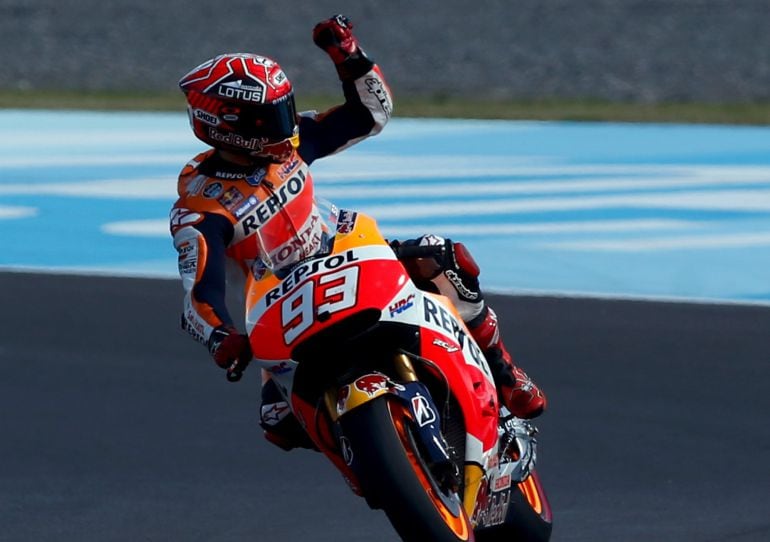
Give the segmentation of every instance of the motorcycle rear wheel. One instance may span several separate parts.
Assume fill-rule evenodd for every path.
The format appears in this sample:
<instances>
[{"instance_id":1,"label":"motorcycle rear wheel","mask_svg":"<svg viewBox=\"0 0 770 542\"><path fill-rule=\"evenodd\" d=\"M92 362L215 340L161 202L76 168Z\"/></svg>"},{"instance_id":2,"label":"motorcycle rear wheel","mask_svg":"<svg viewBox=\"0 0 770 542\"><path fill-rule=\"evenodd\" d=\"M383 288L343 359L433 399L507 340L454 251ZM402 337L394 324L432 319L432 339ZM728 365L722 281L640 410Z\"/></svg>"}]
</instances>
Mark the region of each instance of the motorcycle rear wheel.
<instances>
[{"instance_id":1,"label":"motorcycle rear wheel","mask_svg":"<svg viewBox=\"0 0 770 542\"><path fill-rule=\"evenodd\" d=\"M374 507L383 509L401 538L408 542L423 542L427 541L444 542L469 542L474 540L472 526L458 499L440 488L438 481L426 463L413 436L413 423L404 406L393 400L386 397L373 400L351 411L340 420L345 437L349 440L353 455L351 464L369 504ZM452 507L447 505L447 499L456 501Z\"/></svg>"},{"instance_id":2,"label":"motorcycle rear wheel","mask_svg":"<svg viewBox=\"0 0 770 542\"><path fill-rule=\"evenodd\" d=\"M551 536L552 528L552 518L550 505L540 482L538 473L534 471L526 481L511 489L510 505L508 507L507 516L504 523L496 527L480 528L476 529L476 542L508 542L515 541L538 542L548 542Z\"/></svg>"}]
</instances>

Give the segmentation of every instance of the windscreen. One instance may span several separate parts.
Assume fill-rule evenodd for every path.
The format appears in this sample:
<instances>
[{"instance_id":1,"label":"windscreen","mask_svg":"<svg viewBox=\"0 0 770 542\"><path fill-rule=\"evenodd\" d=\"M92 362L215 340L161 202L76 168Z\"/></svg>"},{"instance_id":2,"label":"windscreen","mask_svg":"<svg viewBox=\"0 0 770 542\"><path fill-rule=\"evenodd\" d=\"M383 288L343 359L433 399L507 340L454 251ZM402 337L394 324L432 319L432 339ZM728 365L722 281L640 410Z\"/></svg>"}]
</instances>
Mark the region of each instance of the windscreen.
<instances>
[{"instance_id":1,"label":"windscreen","mask_svg":"<svg viewBox=\"0 0 770 542\"><path fill-rule=\"evenodd\" d=\"M257 230L263 262L276 273L308 258L328 255L331 251L336 230L338 209L332 204L320 198L313 198L309 191L305 197L295 198L274 217Z\"/></svg>"}]
</instances>

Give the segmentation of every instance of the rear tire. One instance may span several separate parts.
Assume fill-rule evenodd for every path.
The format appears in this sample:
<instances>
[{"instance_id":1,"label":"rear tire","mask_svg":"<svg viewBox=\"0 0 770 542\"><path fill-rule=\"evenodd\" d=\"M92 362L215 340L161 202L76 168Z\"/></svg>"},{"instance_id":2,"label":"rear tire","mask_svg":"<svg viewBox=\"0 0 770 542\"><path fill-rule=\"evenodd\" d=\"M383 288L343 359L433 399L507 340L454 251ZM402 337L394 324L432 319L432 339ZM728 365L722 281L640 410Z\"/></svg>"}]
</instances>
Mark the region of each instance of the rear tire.
<instances>
[{"instance_id":1,"label":"rear tire","mask_svg":"<svg viewBox=\"0 0 770 542\"><path fill-rule=\"evenodd\" d=\"M357 476L363 493L372 507L382 508L403 540L410 542L443 542L474 541L474 536L471 525L459 499L440 489L434 476L428 468L412 435L412 421L403 405L394 400L385 397L373 400L351 411L340 419L344 435L348 440L352 451L351 466Z\"/></svg>"},{"instance_id":2,"label":"rear tire","mask_svg":"<svg viewBox=\"0 0 770 542\"><path fill-rule=\"evenodd\" d=\"M511 488L511 496L506 518L504 524L493 527L476 530L476 542L509 542L513 541L546 542L550 540L552 529L552 516L549 502L540 482L538 473L534 470L527 481L521 484L522 488L516 487Z\"/></svg>"}]
</instances>

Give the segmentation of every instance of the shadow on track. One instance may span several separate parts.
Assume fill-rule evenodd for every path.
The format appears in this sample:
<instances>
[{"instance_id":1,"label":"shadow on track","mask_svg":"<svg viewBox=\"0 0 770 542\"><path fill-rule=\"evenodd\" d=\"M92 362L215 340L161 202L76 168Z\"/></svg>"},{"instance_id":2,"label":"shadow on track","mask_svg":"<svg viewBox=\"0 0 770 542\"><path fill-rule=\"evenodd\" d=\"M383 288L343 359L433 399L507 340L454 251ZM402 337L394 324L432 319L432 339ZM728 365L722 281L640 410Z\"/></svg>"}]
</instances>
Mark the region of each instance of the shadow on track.
<instances>
[{"instance_id":1,"label":"shadow on track","mask_svg":"<svg viewBox=\"0 0 770 542\"><path fill-rule=\"evenodd\" d=\"M396 540L383 514L372 511L349 491L338 473L320 455L305 451L283 452L263 441L257 423L258 371L248 372L240 384L228 384L202 348L178 330L182 286L173 281L0 273L3 306L0 340L0 541L101 541L106 540L269 541ZM554 540L741 540L770 540L770 344L770 308L597 300L490 296L515 357L549 394L550 409L540 422L540 468L555 511Z\"/></svg>"}]
</instances>

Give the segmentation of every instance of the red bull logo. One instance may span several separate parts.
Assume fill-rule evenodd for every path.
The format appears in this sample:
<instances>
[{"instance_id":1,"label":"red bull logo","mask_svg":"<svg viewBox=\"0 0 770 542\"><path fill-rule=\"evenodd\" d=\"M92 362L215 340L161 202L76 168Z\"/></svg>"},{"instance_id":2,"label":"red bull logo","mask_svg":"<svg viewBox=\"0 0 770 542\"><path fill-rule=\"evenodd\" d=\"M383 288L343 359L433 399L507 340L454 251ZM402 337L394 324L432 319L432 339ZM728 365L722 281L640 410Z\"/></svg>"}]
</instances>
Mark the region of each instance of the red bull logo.
<instances>
[{"instance_id":1,"label":"red bull logo","mask_svg":"<svg viewBox=\"0 0 770 542\"><path fill-rule=\"evenodd\" d=\"M244 196L236 187L231 187L223 193L218 199L218 202L224 207L229 210L232 210L233 208L244 200Z\"/></svg>"},{"instance_id":2,"label":"red bull logo","mask_svg":"<svg viewBox=\"0 0 770 542\"><path fill-rule=\"evenodd\" d=\"M380 392L388 389L388 378L382 375L367 375L356 380L354 384L357 389L368 394L371 398Z\"/></svg>"},{"instance_id":3,"label":"red bull logo","mask_svg":"<svg viewBox=\"0 0 770 542\"><path fill-rule=\"evenodd\" d=\"M481 527L490 527L504 523L507 516L508 509L510 502L510 491L499 493L490 493L490 489L487 482L483 484L476 501L476 506L472 521Z\"/></svg>"},{"instance_id":4,"label":"red bull logo","mask_svg":"<svg viewBox=\"0 0 770 542\"><path fill-rule=\"evenodd\" d=\"M476 498L476 502L472 521L477 523L488 508L490 495L488 480L484 480L481 484Z\"/></svg>"}]
</instances>

